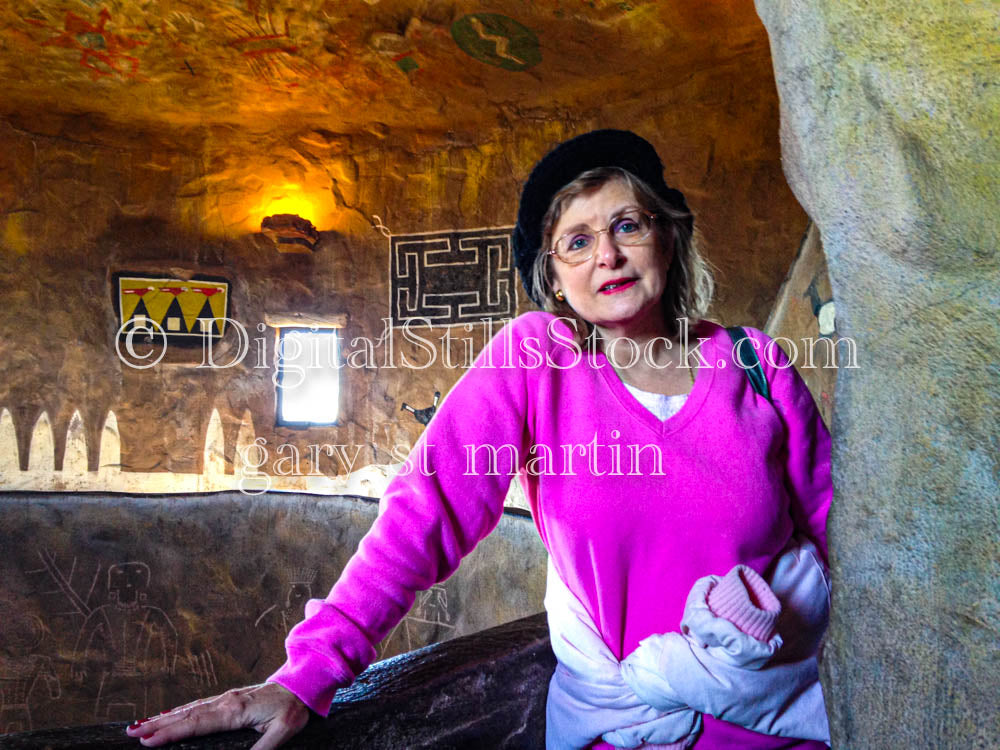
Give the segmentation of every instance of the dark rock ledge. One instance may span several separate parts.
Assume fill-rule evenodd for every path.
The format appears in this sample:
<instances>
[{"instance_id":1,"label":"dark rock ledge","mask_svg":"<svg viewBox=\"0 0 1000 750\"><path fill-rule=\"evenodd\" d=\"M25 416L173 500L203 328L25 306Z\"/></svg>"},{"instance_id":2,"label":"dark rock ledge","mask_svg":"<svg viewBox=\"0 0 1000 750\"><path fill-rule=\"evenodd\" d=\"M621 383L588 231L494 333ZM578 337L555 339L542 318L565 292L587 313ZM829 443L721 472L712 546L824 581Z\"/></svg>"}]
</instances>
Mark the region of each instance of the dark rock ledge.
<instances>
[{"instance_id":1,"label":"dark rock ledge","mask_svg":"<svg viewBox=\"0 0 1000 750\"><path fill-rule=\"evenodd\" d=\"M286 748L392 749L397 748L476 748L531 749L544 747L545 700L549 679L555 666L544 613L435 645L372 664L351 687L338 694L328 719L315 718ZM46 750L140 748L139 742L124 735L124 722L99 725L42 730L0 736L2 750ZM259 735L249 729L190 740L170 746L176 749L220 750L250 747Z\"/></svg>"}]
</instances>

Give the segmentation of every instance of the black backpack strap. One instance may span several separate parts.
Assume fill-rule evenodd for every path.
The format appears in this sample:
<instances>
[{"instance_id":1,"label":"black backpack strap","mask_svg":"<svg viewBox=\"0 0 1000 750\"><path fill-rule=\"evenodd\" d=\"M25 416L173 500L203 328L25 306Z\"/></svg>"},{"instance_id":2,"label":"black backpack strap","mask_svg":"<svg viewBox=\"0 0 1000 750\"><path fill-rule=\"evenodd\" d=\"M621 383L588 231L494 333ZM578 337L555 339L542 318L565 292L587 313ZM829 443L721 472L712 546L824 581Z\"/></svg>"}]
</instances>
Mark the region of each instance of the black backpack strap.
<instances>
[{"instance_id":1,"label":"black backpack strap","mask_svg":"<svg viewBox=\"0 0 1000 750\"><path fill-rule=\"evenodd\" d=\"M738 326L725 328L734 343L734 352L736 356L734 363L737 367L741 363L747 366L745 371L755 392L771 402L768 383L764 371L752 342L744 329Z\"/></svg>"}]
</instances>

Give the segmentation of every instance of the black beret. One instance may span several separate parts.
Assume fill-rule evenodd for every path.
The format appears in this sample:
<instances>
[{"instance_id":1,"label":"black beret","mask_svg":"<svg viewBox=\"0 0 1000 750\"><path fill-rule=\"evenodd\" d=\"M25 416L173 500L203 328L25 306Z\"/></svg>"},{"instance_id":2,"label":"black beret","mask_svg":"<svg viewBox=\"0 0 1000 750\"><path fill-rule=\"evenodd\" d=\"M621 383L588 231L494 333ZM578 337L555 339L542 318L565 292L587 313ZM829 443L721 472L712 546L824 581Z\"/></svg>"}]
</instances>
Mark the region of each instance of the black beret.
<instances>
[{"instance_id":1,"label":"black beret","mask_svg":"<svg viewBox=\"0 0 1000 750\"><path fill-rule=\"evenodd\" d=\"M626 170L642 180L669 205L690 215L683 193L667 186L663 177L663 165L653 146L643 138L629 131L605 129L585 133L559 144L536 164L522 189L516 225L513 232L512 241L515 263L529 297L541 307L541 295L532 287L531 270L542 242L542 221L555 194L585 171L600 167L618 167ZM688 222L689 231L693 226L693 217Z\"/></svg>"}]
</instances>

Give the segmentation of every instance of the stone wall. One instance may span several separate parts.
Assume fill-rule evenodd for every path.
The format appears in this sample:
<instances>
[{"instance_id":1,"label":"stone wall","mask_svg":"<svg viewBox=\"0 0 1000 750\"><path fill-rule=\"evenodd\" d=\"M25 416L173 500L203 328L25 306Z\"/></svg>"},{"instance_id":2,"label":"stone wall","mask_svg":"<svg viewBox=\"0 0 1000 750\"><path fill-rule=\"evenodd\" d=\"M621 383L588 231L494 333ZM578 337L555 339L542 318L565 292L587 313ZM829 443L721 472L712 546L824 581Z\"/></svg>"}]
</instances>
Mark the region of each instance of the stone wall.
<instances>
[{"instance_id":1,"label":"stone wall","mask_svg":"<svg viewBox=\"0 0 1000 750\"><path fill-rule=\"evenodd\" d=\"M776 105L768 88L761 99L739 91L728 66L697 72L677 90L616 107L613 115L589 113L574 119L519 122L472 137L459 134L379 131L336 136L322 129L256 136L218 127L150 135L85 116L23 122L16 116L0 123L4 140L0 221L0 278L6 303L0 310L0 406L11 411L21 469L26 468L32 431L42 412L52 425L54 469L61 468L72 414L81 412L91 471L96 470L101 430L109 410L117 415L123 472L202 473L203 449L213 409L220 415L225 444L233 447L246 416L270 449L271 472L279 445L292 444L305 461L309 444L347 445L348 462L335 453L299 470L329 475L400 461L423 428L401 406L429 407L435 391L445 394L488 334L482 324L418 329L427 346L393 328L387 341L385 320L391 316L390 239L386 236L511 225L521 182L547 147L570 134L598 126L632 126L660 146L670 181L684 188L697 215L707 256L721 271L716 317L762 326L807 221L782 180L775 137ZM116 353L115 273L159 274L185 280L204 274L230 281L230 314L248 333L249 351L238 365L225 369L200 368L202 352L172 348L157 366L144 370L125 366ZM357 355L341 370L341 419L333 427L301 429L275 426L274 333L264 322L272 314L297 313L316 318L344 316L343 355ZM281 255L259 230L261 217L295 200L303 203L323 235L317 253ZM213 353L216 363L230 363L240 351L233 327ZM719 117L718 108L737 107L745 127L734 131ZM531 308L516 279L515 313ZM230 446L223 459L230 473L237 458ZM451 337L451 360L446 362L444 337ZM374 356L365 356L365 341L374 344ZM684 110L669 105L686 96Z\"/></svg>"},{"instance_id":2,"label":"stone wall","mask_svg":"<svg viewBox=\"0 0 1000 750\"><path fill-rule=\"evenodd\" d=\"M835 499L829 522L835 601L825 664L826 693L836 748L983 748L1000 746L1000 718L995 705L1000 686L1000 491L997 439L1000 342L1000 264L996 261L1000 237L1000 140L997 135L1000 95L996 73L1000 45L995 2L940 3L792 2L756 0L770 37L781 106L783 163L793 189L820 230L837 302L838 331L856 341L860 368L841 371L837 382L833 456Z\"/></svg>"},{"instance_id":3,"label":"stone wall","mask_svg":"<svg viewBox=\"0 0 1000 750\"><path fill-rule=\"evenodd\" d=\"M4 552L0 567L0 733L59 726L132 720L229 688L265 680L284 660L283 640L289 629L302 618L305 601L327 593L377 514L377 503L360 498L226 493L190 496L4 494L0 494L0 525L4 530ZM525 514L505 513L497 529L468 556L452 578L419 594L412 610L377 648L380 659L542 611L545 553L531 520Z\"/></svg>"}]
</instances>

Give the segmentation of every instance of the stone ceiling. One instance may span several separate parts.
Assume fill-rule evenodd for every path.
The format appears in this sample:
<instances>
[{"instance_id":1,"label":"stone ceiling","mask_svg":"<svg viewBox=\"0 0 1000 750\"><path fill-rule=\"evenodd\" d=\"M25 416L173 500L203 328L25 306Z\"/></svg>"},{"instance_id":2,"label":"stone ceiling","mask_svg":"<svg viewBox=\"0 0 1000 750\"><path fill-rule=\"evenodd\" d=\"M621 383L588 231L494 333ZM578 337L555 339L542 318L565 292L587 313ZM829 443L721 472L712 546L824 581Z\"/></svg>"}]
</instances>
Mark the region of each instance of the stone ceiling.
<instances>
[{"instance_id":1,"label":"stone ceiling","mask_svg":"<svg viewBox=\"0 0 1000 750\"><path fill-rule=\"evenodd\" d=\"M590 112L683 84L693 71L722 65L739 67L742 57L768 55L767 38L750 0L718 0L714 2L577 0L470 2L395 2L391 0L300 0L294 4L268 0L9 0L0 6L0 73L4 81L0 115L17 115L22 122L37 113L91 113L108 121L146 127L183 129L221 125L262 133L291 128L343 133L406 128L473 133L524 117L559 118L562 112Z\"/></svg>"}]
</instances>

